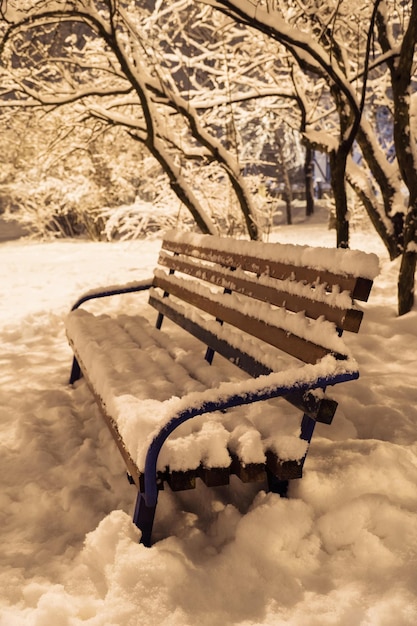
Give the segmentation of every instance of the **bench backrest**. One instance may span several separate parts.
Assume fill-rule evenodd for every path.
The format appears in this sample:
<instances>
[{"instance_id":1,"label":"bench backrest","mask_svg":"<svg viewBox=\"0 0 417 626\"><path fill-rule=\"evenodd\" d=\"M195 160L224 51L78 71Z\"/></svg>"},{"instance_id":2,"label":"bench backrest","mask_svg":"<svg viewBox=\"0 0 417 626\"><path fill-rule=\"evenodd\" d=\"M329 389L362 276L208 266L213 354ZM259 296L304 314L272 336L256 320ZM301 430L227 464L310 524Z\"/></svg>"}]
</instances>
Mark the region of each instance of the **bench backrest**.
<instances>
[{"instance_id":1,"label":"bench backrest","mask_svg":"<svg viewBox=\"0 0 417 626\"><path fill-rule=\"evenodd\" d=\"M160 312L159 325L165 315L209 346L208 359L212 358L213 352L218 352L253 376L272 372L274 368L260 346L263 342L307 363L315 363L329 353L339 358L346 358L346 350L340 336L344 330L358 332L364 314L354 305L354 299L366 301L369 295L377 261L375 256L359 252L246 241L185 233L172 233L164 239L159 259L160 268L155 271L154 285L149 302ZM258 339L255 346L249 338ZM238 334L230 328L239 329Z\"/></svg>"}]
</instances>

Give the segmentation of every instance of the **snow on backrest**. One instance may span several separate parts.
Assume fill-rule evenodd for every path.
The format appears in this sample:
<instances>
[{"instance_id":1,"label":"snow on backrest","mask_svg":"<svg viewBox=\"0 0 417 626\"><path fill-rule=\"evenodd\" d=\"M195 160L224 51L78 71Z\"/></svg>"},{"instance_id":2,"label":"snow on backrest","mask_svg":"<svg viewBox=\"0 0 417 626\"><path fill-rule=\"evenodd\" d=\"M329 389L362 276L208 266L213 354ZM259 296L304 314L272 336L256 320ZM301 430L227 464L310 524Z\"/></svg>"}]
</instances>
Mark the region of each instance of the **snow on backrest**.
<instances>
[{"instance_id":1,"label":"snow on backrest","mask_svg":"<svg viewBox=\"0 0 417 626\"><path fill-rule=\"evenodd\" d=\"M266 276L281 280L295 280L313 285L320 283L330 290L335 286L342 291L346 291L354 298L366 301L369 295L373 278L378 274L378 259L376 255L353 250L324 248L274 243L266 243L184 233L173 232L166 235L162 247L175 254L185 255L197 259L254 273L259 276Z\"/></svg>"},{"instance_id":2,"label":"snow on backrest","mask_svg":"<svg viewBox=\"0 0 417 626\"><path fill-rule=\"evenodd\" d=\"M221 351L227 358L237 362L245 351L244 342L240 348L231 337L233 328L246 335L306 362L314 363L330 353L344 359L349 353L339 334L340 330L358 331L363 315L352 300L357 290L365 301L372 285L371 275L376 272L377 256L359 252L252 242L186 233L173 233L164 239L159 259L160 268L155 269L154 286L149 301L160 313L160 320L165 315L196 336L216 351ZM301 265L305 259L311 264L306 268ZM349 265L350 274L341 270ZM254 357L259 361L262 350Z\"/></svg>"},{"instance_id":3,"label":"snow on backrest","mask_svg":"<svg viewBox=\"0 0 417 626\"><path fill-rule=\"evenodd\" d=\"M187 232L169 231L164 238L164 242L179 243L186 244L191 247L199 247L221 252L246 256L253 256L257 258L302 267L307 267L319 270L325 270L338 274L366 278L372 280L379 274L379 261L377 255L349 249L317 247L289 244L259 242L243 240L227 237L218 237L210 235L201 235Z\"/></svg>"}]
</instances>

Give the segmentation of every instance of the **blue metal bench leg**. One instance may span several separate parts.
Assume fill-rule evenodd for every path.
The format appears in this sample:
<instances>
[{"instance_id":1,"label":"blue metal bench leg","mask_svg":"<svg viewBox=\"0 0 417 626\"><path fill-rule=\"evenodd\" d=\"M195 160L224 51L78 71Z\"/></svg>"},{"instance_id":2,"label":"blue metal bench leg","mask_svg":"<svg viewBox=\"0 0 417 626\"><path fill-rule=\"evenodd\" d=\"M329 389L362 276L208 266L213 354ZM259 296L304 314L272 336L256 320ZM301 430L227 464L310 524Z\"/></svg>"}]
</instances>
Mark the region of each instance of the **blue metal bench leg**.
<instances>
[{"instance_id":1,"label":"blue metal bench leg","mask_svg":"<svg viewBox=\"0 0 417 626\"><path fill-rule=\"evenodd\" d=\"M280 480L267 468L266 468L268 491L279 495L284 498L288 497L288 492L289 480Z\"/></svg>"},{"instance_id":2,"label":"blue metal bench leg","mask_svg":"<svg viewBox=\"0 0 417 626\"><path fill-rule=\"evenodd\" d=\"M316 421L308 416L309 415L304 414L302 419L301 428L300 438L310 443L314 430L316 423Z\"/></svg>"},{"instance_id":3,"label":"blue metal bench leg","mask_svg":"<svg viewBox=\"0 0 417 626\"><path fill-rule=\"evenodd\" d=\"M151 547L151 539L152 531L156 508L156 503L154 506L148 507L145 502L144 496L140 491L137 497L133 521L138 528L142 531L142 536L140 542L147 547Z\"/></svg>"},{"instance_id":4,"label":"blue metal bench leg","mask_svg":"<svg viewBox=\"0 0 417 626\"><path fill-rule=\"evenodd\" d=\"M300 439L304 440L310 444L314 432L316 421L304 413L302 420L301 427ZM305 462L307 453L304 457L301 462L303 468Z\"/></svg>"},{"instance_id":5,"label":"blue metal bench leg","mask_svg":"<svg viewBox=\"0 0 417 626\"><path fill-rule=\"evenodd\" d=\"M69 384L73 384L76 381L80 379L82 375L80 367L78 362L76 358L74 356L73 358L72 367L69 382Z\"/></svg>"}]
</instances>

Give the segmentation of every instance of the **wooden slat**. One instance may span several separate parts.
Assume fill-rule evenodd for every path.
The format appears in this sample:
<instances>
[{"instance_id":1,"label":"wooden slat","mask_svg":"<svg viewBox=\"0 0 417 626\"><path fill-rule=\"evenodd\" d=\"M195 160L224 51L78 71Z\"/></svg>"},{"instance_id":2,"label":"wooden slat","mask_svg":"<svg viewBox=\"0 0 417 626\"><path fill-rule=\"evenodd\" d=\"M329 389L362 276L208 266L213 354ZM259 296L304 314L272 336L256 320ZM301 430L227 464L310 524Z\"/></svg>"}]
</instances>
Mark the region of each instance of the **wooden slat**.
<instances>
[{"instance_id":1,"label":"wooden slat","mask_svg":"<svg viewBox=\"0 0 417 626\"><path fill-rule=\"evenodd\" d=\"M266 479L266 475L265 464L261 463L251 463L245 464L235 455L231 453L232 463L230 469L231 474L235 475L244 483L248 483L264 481Z\"/></svg>"},{"instance_id":2,"label":"wooden slat","mask_svg":"<svg viewBox=\"0 0 417 626\"><path fill-rule=\"evenodd\" d=\"M266 343L278 348L306 363L315 363L322 358L332 352L331 350L299 337L285 330L244 314L237 310L229 308L218 302L214 302L208 298L177 284L169 282L168 277L164 278L156 276L154 280L155 285L186 302L243 331L254 337L260 339ZM342 355L337 354L335 358L347 358Z\"/></svg>"},{"instance_id":3,"label":"wooden slat","mask_svg":"<svg viewBox=\"0 0 417 626\"><path fill-rule=\"evenodd\" d=\"M223 252L206 247L164 240L162 246L165 250L217 263L226 267L234 267L246 270L258 275L264 275L283 280L293 277L297 280L312 284L318 279L321 283L326 284L330 287L338 285L342 291L348 291L352 298L367 302L372 287L373 281L369 279L359 277L339 275L326 270L319 270L297 266L255 257L243 255L233 252Z\"/></svg>"},{"instance_id":4,"label":"wooden slat","mask_svg":"<svg viewBox=\"0 0 417 626\"><path fill-rule=\"evenodd\" d=\"M171 471L167 468L164 479L173 491L194 489L196 485L196 478L200 478L208 487L216 487L228 485L230 482L230 475L236 475L242 482L247 483L260 482L266 480L266 467L279 480L288 480L302 477L302 463L295 460L285 461L281 461L275 452L269 450L266 454L266 463L253 463L245 464L236 455L231 454L232 461L230 467L221 467L207 468L201 465L197 469L179 472L177 471Z\"/></svg>"},{"instance_id":5,"label":"wooden slat","mask_svg":"<svg viewBox=\"0 0 417 626\"><path fill-rule=\"evenodd\" d=\"M205 483L207 487L215 487L228 485L230 481L230 467L222 468L207 468L201 465L198 472L198 477Z\"/></svg>"},{"instance_id":6,"label":"wooden slat","mask_svg":"<svg viewBox=\"0 0 417 626\"><path fill-rule=\"evenodd\" d=\"M280 461L276 454L271 451L266 451L266 465L273 475L280 481L302 478L303 464L296 461Z\"/></svg>"},{"instance_id":7,"label":"wooden slat","mask_svg":"<svg viewBox=\"0 0 417 626\"><path fill-rule=\"evenodd\" d=\"M76 357L88 387L94 398L102 416L112 435L122 456L129 474L129 475L138 489L143 491L143 475L138 469L136 464L129 453L118 430L116 423L107 412L101 398L97 393L89 377L87 369L85 368L73 342L69 339L70 344Z\"/></svg>"},{"instance_id":8,"label":"wooden slat","mask_svg":"<svg viewBox=\"0 0 417 626\"><path fill-rule=\"evenodd\" d=\"M171 471L168 467L164 475L164 479L173 491L178 491L194 489L196 485L196 478L200 478L208 487L216 487L228 485L230 482L230 475L235 475L244 483L261 482L267 480L266 466L273 475L279 480L287 480L295 478L300 478L302 473L302 465L297 461L281 461L276 454L271 450L266 453L266 463L250 463L246 464L234 454L231 454L232 461L230 467L221 467L207 468L201 465L196 470L178 471Z\"/></svg>"},{"instance_id":9,"label":"wooden slat","mask_svg":"<svg viewBox=\"0 0 417 626\"><path fill-rule=\"evenodd\" d=\"M274 286L267 286L253 280L237 277L231 272L227 274L223 271L219 271L209 266L199 266L177 257L161 254L159 258L159 264L169 268L186 274L243 295L287 309L293 312L304 312L307 317L314 319L324 316L329 321L335 323L338 328L358 333L364 313L356 309L337 308L323 301L319 301L303 296L290 293L280 288L278 283ZM314 293L312 288L312 298Z\"/></svg>"},{"instance_id":10,"label":"wooden slat","mask_svg":"<svg viewBox=\"0 0 417 626\"><path fill-rule=\"evenodd\" d=\"M171 471L170 472L168 468L165 474L165 479L172 491L177 491L190 490L196 488L196 470L178 471Z\"/></svg>"}]
</instances>

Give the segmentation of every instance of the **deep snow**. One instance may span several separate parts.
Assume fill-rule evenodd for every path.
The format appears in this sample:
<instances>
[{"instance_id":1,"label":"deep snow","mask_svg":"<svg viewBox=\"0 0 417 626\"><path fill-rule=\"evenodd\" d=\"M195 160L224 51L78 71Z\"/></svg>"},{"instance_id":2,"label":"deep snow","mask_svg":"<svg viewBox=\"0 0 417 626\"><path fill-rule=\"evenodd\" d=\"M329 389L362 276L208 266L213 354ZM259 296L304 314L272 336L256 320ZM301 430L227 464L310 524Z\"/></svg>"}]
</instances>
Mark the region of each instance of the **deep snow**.
<instances>
[{"instance_id":1,"label":"deep snow","mask_svg":"<svg viewBox=\"0 0 417 626\"><path fill-rule=\"evenodd\" d=\"M230 488L197 490L174 496L167 491L161 494L155 530L159 540L150 550L136 543L138 533L131 521L135 492L125 478L123 464L83 382L73 390L67 386L71 355L65 339L63 320L69 308L82 291L96 286L149 277L156 260L159 241L144 241L106 244L66 241L41 244L24 240L0 244L2 367L0 371L1 519L0 626L137 626L292 625L303 626L411 626L417 622L417 446L416 442L417 402L416 369L417 335L417 308L403 318L396 318L396 278L399 262L389 262L381 244L371 232L364 229L353 234L352 247L379 254L383 270L375 282L360 334L346 339L360 365L361 379L341 385L331 393L340 403L332 426L318 425L302 479L292 483L288 501L264 492L260 486L242 486L236 478ZM279 228L273 236L282 242L333 246L334 234L322 223ZM106 311L115 311L119 307L130 314L145 302L130 294L105 303Z\"/></svg>"}]
</instances>

